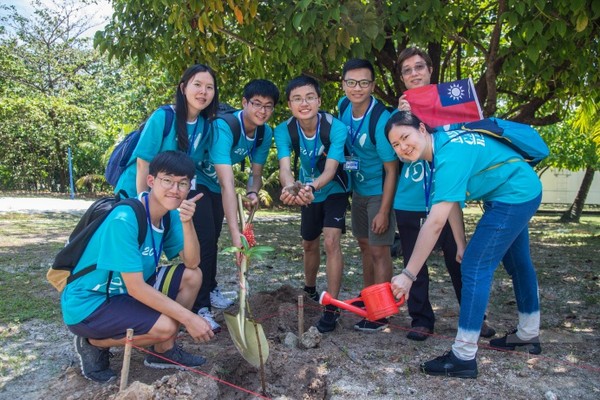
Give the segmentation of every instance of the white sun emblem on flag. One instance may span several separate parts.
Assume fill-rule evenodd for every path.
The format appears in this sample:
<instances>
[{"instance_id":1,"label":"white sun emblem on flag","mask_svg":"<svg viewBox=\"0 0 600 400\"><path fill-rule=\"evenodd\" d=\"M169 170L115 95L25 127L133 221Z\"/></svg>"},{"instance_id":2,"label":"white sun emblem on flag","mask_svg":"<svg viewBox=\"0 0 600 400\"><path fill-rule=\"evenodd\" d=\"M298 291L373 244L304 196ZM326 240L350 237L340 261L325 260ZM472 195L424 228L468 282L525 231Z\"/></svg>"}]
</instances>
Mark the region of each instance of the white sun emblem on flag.
<instances>
[{"instance_id":1,"label":"white sun emblem on flag","mask_svg":"<svg viewBox=\"0 0 600 400\"><path fill-rule=\"evenodd\" d=\"M448 91L448 96L453 100L458 100L462 98L464 94L464 90L460 85L455 83L450 85Z\"/></svg>"}]
</instances>

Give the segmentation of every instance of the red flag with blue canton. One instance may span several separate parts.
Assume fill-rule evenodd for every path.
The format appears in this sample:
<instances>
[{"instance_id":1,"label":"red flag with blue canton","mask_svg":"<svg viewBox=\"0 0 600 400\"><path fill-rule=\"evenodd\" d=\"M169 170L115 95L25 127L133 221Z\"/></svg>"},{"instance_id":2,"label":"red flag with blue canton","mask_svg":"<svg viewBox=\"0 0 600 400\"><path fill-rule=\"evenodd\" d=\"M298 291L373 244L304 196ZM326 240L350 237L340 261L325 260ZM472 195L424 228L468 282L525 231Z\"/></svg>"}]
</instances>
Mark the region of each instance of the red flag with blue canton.
<instances>
[{"instance_id":1,"label":"red flag with blue canton","mask_svg":"<svg viewBox=\"0 0 600 400\"><path fill-rule=\"evenodd\" d=\"M404 92L404 94L411 107L411 112L428 125L433 128L450 124L468 122L481 120L483 117L475 89L471 78L445 83L428 85L408 90Z\"/></svg>"}]
</instances>

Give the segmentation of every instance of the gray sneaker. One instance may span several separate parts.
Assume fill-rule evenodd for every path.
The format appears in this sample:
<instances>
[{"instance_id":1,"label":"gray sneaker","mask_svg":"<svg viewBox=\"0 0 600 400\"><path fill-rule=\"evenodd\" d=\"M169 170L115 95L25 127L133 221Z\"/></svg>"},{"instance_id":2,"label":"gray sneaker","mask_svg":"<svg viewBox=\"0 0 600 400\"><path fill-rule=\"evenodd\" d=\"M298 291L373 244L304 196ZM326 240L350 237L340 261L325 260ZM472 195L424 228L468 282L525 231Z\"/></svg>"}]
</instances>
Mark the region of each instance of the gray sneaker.
<instances>
[{"instance_id":1,"label":"gray sneaker","mask_svg":"<svg viewBox=\"0 0 600 400\"><path fill-rule=\"evenodd\" d=\"M204 318L209 324L213 333L217 333L221 331L221 326L215 321L213 313L207 308L209 307L204 307L200 309L199 309L197 313L200 317Z\"/></svg>"},{"instance_id":2,"label":"gray sneaker","mask_svg":"<svg viewBox=\"0 0 600 400\"><path fill-rule=\"evenodd\" d=\"M147 354L143 363L148 367L160 369L172 368L184 370L187 368L194 368L203 365L207 360L203 357L190 354L183 350L181 346L176 344L173 348L163 353L155 353L158 355L151 354ZM149 350L154 353L154 345Z\"/></svg>"},{"instance_id":3,"label":"gray sneaker","mask_svg":"<svg viewBox=\"0 0 600 400\"><path fill-rule=\"evenodd\" d=\"M109 359L111 355L108 348L101 348L91 345L87 339L79 336L75 336L74 341L75 350L79 357L82 373L84 377L90 380L103 383L111 381L116 378L116 374L109 366Z\"/></svg>"},{"instance_id":4,"label":"gray sneaker","mask_svg":"<svg viewBox=\"0 0 600 400\"><path fill-rule=\"evenodd\" d=\"M539 335L529 340L521 340L516 334L517 328L506 334L504 337L490 340L489 344L491 349L503 351L521 351L536 355L541 354L542 350L539 338Z\"/></svg>"},{"instance_id":5,"label":"gray sneaker","mask_svg":"<svg viewBox=\"0 0 600 400\"><path fill-rule=\"evenodd\" d=\"M212 291L210 292L210 296L211 306L217 308L221 309L225 309L233 305L234 301L224 296L219 287L217 287Z\"/></svg>"}]
</instances>

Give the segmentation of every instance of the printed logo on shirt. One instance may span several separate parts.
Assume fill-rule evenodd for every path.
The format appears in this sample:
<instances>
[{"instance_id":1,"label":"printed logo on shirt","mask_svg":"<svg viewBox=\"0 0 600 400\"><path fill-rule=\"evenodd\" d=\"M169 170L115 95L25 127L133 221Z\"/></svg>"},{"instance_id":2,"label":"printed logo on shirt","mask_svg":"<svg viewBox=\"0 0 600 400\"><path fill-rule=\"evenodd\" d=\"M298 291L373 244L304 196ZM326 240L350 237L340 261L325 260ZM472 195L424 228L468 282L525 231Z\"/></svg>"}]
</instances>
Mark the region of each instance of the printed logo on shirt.
<instances>
[{"instance_id":1,"label":"printed logo on shirt","mask_svg":"<svg viewBox=\"0 0 600 400\"><path fill-rule=\"evenodd\" d=\"M154 250L153 248L148 246L143 249L142 254L144 256L150 256L154 257Z\"/></svg>"},{"instance_id":2,"label":"printed logo on shirt","mask_svg":"<svg viewBox=\"0 0 600 400\"><path fill-rule=\"evenodd\" d=\"M239 147L234 150L234 154L241 156L246 156L248 152L247 153L247 149L241 148L240 149Z\"/></svg>"},{"instance_id":3,"label":"printed logo on shirt","mask_svg":"<svg viewBox=\"0 0 600 400\"><path fill-rule=\"evenodd\" d=\"M404 176L405 179L410 179L414 182L421 182L424 178L424 164L419 159L418 161L414 161L405 169Z\"/></svg>"},{"instance_id":4,"label":"printed logo on shirt","mask_svg":"<svg viewBox=\"0 0 600 400\"><path fill-rule=\"evenodd\" d=\"M470 145L477 145L485 147L485 139L482 134L478 133L470 133L466 134L461 131L451 131L446 134L451 138L451 142L456 143L464 143Z\"/></svg>"}]
</instances>

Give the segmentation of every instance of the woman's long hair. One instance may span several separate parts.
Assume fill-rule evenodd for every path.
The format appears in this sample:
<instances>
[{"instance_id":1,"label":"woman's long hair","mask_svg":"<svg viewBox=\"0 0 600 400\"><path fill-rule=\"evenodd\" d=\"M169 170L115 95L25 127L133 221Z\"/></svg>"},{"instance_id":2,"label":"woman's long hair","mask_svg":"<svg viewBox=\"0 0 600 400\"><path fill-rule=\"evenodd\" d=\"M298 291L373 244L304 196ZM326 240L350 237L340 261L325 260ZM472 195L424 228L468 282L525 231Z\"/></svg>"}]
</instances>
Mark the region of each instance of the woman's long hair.
<instances>
[{"instance_id":1,"label":"woman's long hair","mask_svg":"<svg viewBox=\"0 0 600 400\"><path fill-rule=\"evenodd\" d=\"M207 72L212 76L214 83L214 96L210 104L199 113L205 119L205 123L216 116L219 102L218 95L218 89L217 80L214 72L209 66L202 64L195 64L187 69L183 74L177 86L175 98L176 131L179 150L187 152L189 144L188 142L187 123L188 112L187 101L181 87L186 86L191 79L199 72Z\"/></svg>"}]
</instances>

